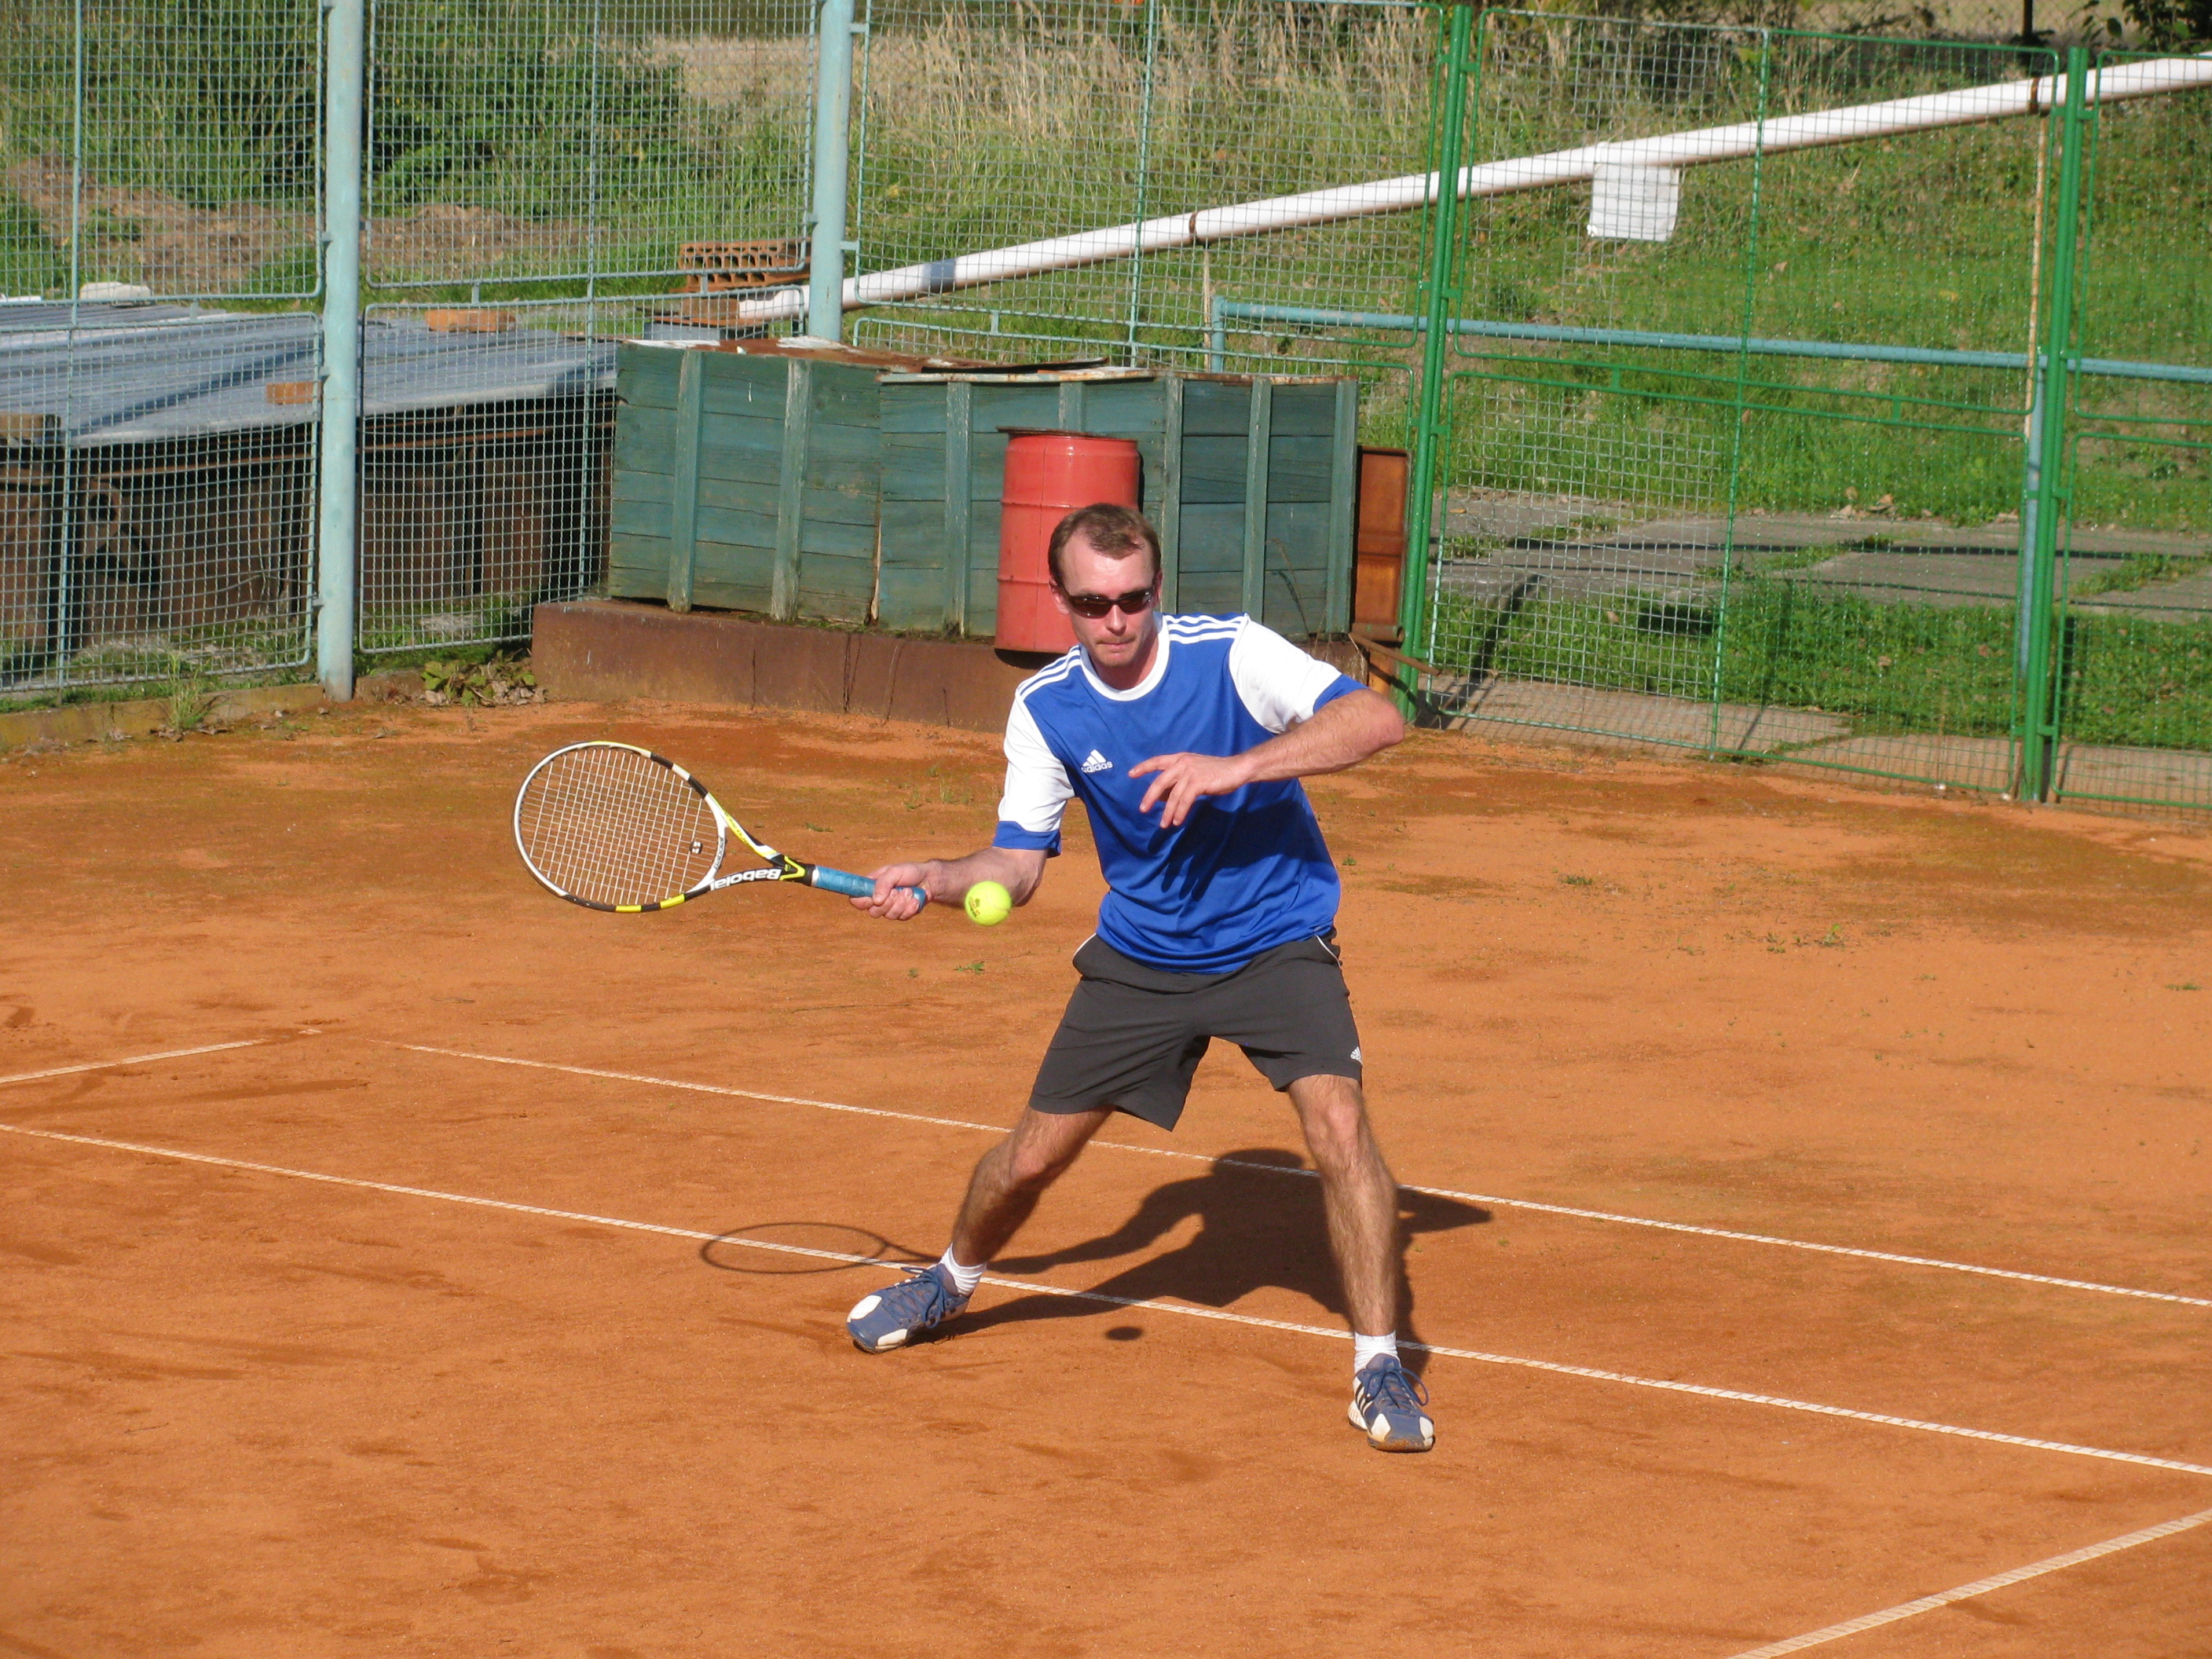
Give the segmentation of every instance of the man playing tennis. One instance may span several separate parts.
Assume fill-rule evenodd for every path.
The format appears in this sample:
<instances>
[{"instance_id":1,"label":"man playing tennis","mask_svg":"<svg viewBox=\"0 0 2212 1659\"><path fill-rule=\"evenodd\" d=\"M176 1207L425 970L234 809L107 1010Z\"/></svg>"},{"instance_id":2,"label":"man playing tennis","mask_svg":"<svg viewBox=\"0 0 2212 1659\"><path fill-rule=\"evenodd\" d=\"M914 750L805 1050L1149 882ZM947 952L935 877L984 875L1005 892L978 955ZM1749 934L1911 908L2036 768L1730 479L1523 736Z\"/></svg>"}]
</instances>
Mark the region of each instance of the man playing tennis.
<instances>
[{"instance_id":1,"label":"man playing tennis","mask_svg":"<svg viewBox=\"0 0 2212 1659\"><path fill-rule=\"evenodd\" d=\"M1149 523L1131 509L1101 504L1073 512L1055 529L1049 550L1056 605L1069 617L1079 647L1021 684L1008 721L1006 784L993 846L960 859L886 866L857 907L896 921L919 913L914 886L954 904L978 881L996 880L1026 903L1059 848L1060 817L1071 796L1085 801L1108 887L1096 934L1075 954L1080 978L1017 1126L977 1164L943 1259L853 1308L847 1329L864 1352L890 1350L963 1310L986 1268L1115 1109L1172 1129L1211 1039L1232 1041L1296 1109L1317 1174L1355 1345L1352 1422L1384 1451L1425 1451L1434 1443L1425 1393L1396 1354L1398 1191L1370 1128L1364 1104L1360 1044L1333 939L1340 886L1299 778L1349 769L1401 739L1405 726L1391 702L1316 660L1248 617L1158 616L1159 542Z\"/></svg>"}]
</instances>

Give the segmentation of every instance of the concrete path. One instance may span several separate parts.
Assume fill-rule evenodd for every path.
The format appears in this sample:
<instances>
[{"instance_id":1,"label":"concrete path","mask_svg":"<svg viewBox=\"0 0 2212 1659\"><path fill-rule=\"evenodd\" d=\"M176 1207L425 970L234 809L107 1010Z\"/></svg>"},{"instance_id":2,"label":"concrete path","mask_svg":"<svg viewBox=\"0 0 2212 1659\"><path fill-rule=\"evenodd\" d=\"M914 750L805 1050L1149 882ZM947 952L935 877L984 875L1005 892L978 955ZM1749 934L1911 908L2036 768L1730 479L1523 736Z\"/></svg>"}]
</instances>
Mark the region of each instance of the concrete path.
<instances>
[{"instance_id":1,"label":"concrete path","mask_svg":"<svg viewBox=\"0 0 2212 1659\"><path fill-rule=\"evenodd\" d=\"M1432 684L1428 725L1528 736L1583 746L1671 750L1707 749L1786 763L1877 775L2001 795L2011 788L2011 747L2006 738L1921 733L1854 734L1846 718L1802 710L1722 704L1716 728L1713 706L1701 701L1502 678ZM2066 744L2057 757L2057 799L2085 805L2132 803L2212 810L2212 753Z\"/></svg>"},{"instance_id":2,"label":"concrete path","mask_svg":"<svg viewBox=\"0 0 2212 1659\"><path fill-rule=\"evenodd\" d=\"M1639 519L1632 507L1583 499L1470 495L1453 497L1447 519L1448 554L1439 575L1443 590L1490 605L1616 594L1662 603L1706 602L1713 596L1731 527L1724 515L1698 514ZM2019 524L2009 517L1972 527L1885 516L1744 514L1735 520L1733 545L1739 568L1767 568L1781 579L1853 592L1875 602L1948 606L2012 604L2017 592ZM2072 534L2069 579L2077 591L2133 554L2212 560L2212 534L2083 528ZM2075 600L2076 609L2181 620L2212 612L2212 562L2203 568L2166 581ZM1832 557L1799 563L1808 550L1835 548Z\"/></svg>"},{"instance_id":3,"label":"concrete path","mask_svg":"<svg viewBox=\"0 0 2212 1659\"><path fill-rule=\"evenodd\" d=\"M1696 748L1717 746L1726 751L1764 754L1844 735L1850 726L1842 717L1802 710L1722 704L1716 718L1713 705L1699 701L1504 678L1489 678L1431 687L1430 696L1447 724L1496 723L1551 728L1577 741L1629 743Z\"/></svg>"}]
</instances>

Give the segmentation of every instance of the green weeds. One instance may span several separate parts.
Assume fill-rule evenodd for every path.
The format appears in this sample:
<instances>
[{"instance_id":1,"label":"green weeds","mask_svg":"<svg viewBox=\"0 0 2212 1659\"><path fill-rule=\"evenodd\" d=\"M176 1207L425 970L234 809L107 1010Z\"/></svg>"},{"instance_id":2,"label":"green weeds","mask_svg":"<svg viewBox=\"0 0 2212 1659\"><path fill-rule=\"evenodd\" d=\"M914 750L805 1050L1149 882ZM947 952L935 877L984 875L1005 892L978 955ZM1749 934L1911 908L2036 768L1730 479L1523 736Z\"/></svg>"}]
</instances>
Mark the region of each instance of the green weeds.
<instances>
[{"instance_id":1,"label":"green weeds","mask_svg":"<svg viewBox=\"0 0 2212 1659\"><path fill-rule=\"evenodd\" d=\"M1543 599L1508 611L1446 593L1440 603L1437 664L1473 674L1561 683L1747 706L1798 708L1847 718L1854 732L2002 737L2012 726L2014 607L2008 605L1921 605L1882 603L1771 576L1738 574L1730 583L1724 617L1717 601L1639 600L1632 596ZM2081 614L2066 621L2058 647L2066 735L2086 744L2212 749L2212 619L2181 623Z\"/></svg>"}]
</instances>

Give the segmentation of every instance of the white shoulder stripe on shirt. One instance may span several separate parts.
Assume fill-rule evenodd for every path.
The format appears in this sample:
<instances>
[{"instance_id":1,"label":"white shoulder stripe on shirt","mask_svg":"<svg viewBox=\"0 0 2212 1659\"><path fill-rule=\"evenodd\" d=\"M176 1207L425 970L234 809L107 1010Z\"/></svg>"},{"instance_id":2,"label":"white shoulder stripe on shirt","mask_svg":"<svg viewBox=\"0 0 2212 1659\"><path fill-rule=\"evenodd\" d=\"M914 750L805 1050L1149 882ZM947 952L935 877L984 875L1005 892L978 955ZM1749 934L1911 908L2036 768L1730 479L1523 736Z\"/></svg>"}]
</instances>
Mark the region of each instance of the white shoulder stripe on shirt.
<instances>
[{"instance_id":1,"label":"white shoulder stripe on shirt","mask_svg":"<svg viewBox=\"0 0 2212 1659\"><path fill-rule=\"evenodd\" d=\"M1071 653L1038 671L1017 686L1015 695L1017 701L1025 702L1033 693L1065 681L1079 666L1075 654Z\"/></svg>"},{"instance_id":2,"label":"white shoulder stripe on shirt","mask_svg":"<svg viewBox=\"0 0 2212 1659\"><path fill-rule=\"evenodd\" d=\"M1242 630L1243 623L1239 622L1220 623L1217 622L1188 623L1178 620L1169 622L1165 630L1170 637L1177 639L1196 639L1212 637L1231 637Z\"/></svg>"}]
</instances>

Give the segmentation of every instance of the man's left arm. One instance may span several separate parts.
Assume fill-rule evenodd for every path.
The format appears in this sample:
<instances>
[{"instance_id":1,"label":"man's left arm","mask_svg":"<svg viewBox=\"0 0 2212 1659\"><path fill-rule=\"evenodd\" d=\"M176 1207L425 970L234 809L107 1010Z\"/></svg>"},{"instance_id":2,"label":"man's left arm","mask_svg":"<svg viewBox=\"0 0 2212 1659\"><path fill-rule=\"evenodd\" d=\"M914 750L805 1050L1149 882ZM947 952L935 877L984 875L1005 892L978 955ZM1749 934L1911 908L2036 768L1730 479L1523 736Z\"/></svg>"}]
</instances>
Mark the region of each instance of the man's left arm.
<instances>
[{"instance_id":1,"label":"man's left arm","mask_svg":"<svg viewBox=\"0 0 2212 1659\"><path fill-rule=\"evenodd\" d=\"M1308 718L1237 756L1221 757L1178 753L1152 757L1129 769L1130 776L1156 774L1139 806L1144 812L1160 804L1162 828L1180 825L1199 799L1228 793L1249 783L1306 777L1350 769L1403 739L1407 727L1394 702L1370 689L1354 688L1323 704Z\"/></svg>"}]
</instances>

